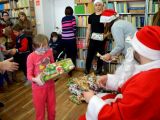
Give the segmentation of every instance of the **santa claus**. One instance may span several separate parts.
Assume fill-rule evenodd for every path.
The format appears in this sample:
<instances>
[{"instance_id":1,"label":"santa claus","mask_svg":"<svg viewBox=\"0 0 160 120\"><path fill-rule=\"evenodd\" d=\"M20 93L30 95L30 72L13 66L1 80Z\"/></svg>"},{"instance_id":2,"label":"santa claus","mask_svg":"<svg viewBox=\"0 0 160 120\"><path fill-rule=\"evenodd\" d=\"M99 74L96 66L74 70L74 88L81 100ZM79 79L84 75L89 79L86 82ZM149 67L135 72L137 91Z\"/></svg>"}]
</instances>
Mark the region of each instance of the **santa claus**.
<instances>
[{"instance_id":1,"label":"santa claus","mask_svg":"<svg viewBox=\"0 0 160 120\"><path fill-rule=\"evenodd\" d=\"M97 82L99 86L106 89L110 89L119 91L119 94L101 94L95 95L93 91L85 92L83 94L88 105L87 111L85 115L78 118L81 120L139 120L160 120L160 103L159 105L160 97L160 27L156 26L146 26L136 33L131 41L132 47L128 49L126 57L124 61L114 74L109 74L102 76L100 76Z\"/></svg>"}]
</instances>

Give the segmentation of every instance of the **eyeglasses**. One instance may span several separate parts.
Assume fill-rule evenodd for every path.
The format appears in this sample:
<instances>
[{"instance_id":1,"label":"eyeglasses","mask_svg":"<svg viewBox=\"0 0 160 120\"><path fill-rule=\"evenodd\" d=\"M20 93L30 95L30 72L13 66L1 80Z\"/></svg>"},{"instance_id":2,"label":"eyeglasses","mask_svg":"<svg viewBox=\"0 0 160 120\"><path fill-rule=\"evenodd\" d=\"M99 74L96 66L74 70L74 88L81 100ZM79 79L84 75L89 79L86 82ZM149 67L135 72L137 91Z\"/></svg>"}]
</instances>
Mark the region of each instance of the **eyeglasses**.
<instances>
[{"instance_id":1,"label":"eyeglasses","mask_svg":"<svg viewBox=\"0 0 160 120\"><path fill-rule=\"evenodd\" d=\"M10 15L5 14L2 16L8 16Z\"/></svg>"}]
</instances>

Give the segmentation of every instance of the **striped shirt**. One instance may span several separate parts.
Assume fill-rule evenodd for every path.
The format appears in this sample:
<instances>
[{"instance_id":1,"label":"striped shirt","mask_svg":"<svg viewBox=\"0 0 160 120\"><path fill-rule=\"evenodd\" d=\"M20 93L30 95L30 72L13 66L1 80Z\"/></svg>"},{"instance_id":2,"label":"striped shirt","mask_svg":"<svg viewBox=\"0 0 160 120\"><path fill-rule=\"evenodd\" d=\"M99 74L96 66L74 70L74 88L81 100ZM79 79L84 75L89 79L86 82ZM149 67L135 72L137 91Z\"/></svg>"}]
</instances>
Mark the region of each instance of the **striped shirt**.
<instances>
[{"instance_id":1,"label":"striped shirt","mask_svg":"<svg viewBox=\"0 0 160 120\"><path fill-rule=\"evenodd\" d=\"M62 18L62 39L66 40L75 39L76 33L76 21L74 16L66 16Z\"/></svg>"}]
</instances>

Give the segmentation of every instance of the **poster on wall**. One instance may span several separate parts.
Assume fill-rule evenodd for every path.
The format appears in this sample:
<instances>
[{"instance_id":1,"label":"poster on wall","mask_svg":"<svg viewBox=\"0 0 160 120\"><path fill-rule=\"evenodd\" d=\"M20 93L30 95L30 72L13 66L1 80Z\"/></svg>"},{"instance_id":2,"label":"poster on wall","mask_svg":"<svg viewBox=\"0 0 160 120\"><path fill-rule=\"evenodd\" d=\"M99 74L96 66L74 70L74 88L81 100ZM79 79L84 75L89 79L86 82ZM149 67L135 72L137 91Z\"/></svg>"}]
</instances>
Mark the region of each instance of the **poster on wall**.
<instances>
[{"instance_id":1,"label":"poster on wall","mask_svg":"<svg viewBox=\"0 0 160 120\"><path fill-rule=\"evenodd\" d=\"M40 6L40 0L36 0L36 6Z\"/></svg>"}]
</instances>

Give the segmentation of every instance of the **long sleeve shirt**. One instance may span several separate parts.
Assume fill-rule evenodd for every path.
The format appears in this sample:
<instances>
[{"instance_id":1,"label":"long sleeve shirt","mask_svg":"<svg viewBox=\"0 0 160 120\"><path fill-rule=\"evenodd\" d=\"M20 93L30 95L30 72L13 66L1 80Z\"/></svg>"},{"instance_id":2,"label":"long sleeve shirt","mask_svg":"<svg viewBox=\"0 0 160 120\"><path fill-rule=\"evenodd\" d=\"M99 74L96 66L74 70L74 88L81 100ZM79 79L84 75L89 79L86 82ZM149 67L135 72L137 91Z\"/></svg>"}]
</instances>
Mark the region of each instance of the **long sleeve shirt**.
<instances>
[{"instance_id":1,"label":"long sleeve shirt","mask_svg":"<svg viewBox=\"0 0 160 120\"><path fill-rule=\"evenodd\" d=\"M22 34L17 37L16 38L16 48L18 51L19 52L27 52L28 50L28 40L26 36L24 35L26 34Z\"/></svg>"},{"instance_id":2,"label":"long sleeve shirt","mask_svg":"<svg viewBox=\"0 0 160 120\"><path fill-rule=\"evenodd\" d=\"M111 32L114 40L115 42L115 46L110 53L112 55L116 55L120 53L123 53L125 55L127 53L127 49L131 46L129 43L130 40L134 35L137 30L130 22L124 20L120 20L120 19L116 21L115 21L111 28Z\"/></svg>"},{"instance_id":3,"label":"long sleeve shirt","mask_svg":"<svg viewBox=\"0 0 160 120\"><path fill-rule=\"evenodd\" d=\"M76 21L74 16L66 16L62 18L62 39L65 40L75 39L76 33Z\"/></svg>"},{"instance_id":4,"label":"long sleeve shirt","mask_svg":"<svg viewBox=\"0 0 160 120\"><path fill-rule=\"evenodd\" d=\"M47 52L41 55L40 55L35 52L33 52L28 56L27 61L27 76L28 80L32 80L32 78L38 76L44 69L47 64L55 62L54 61L53 56L52 49L49 49ZM50 85L54 83L54 81L52 80L47 81L43 86L38 86L36 83L32 82L32 88L41 87L49 86Z\"/></svg>"}]
</instances>

